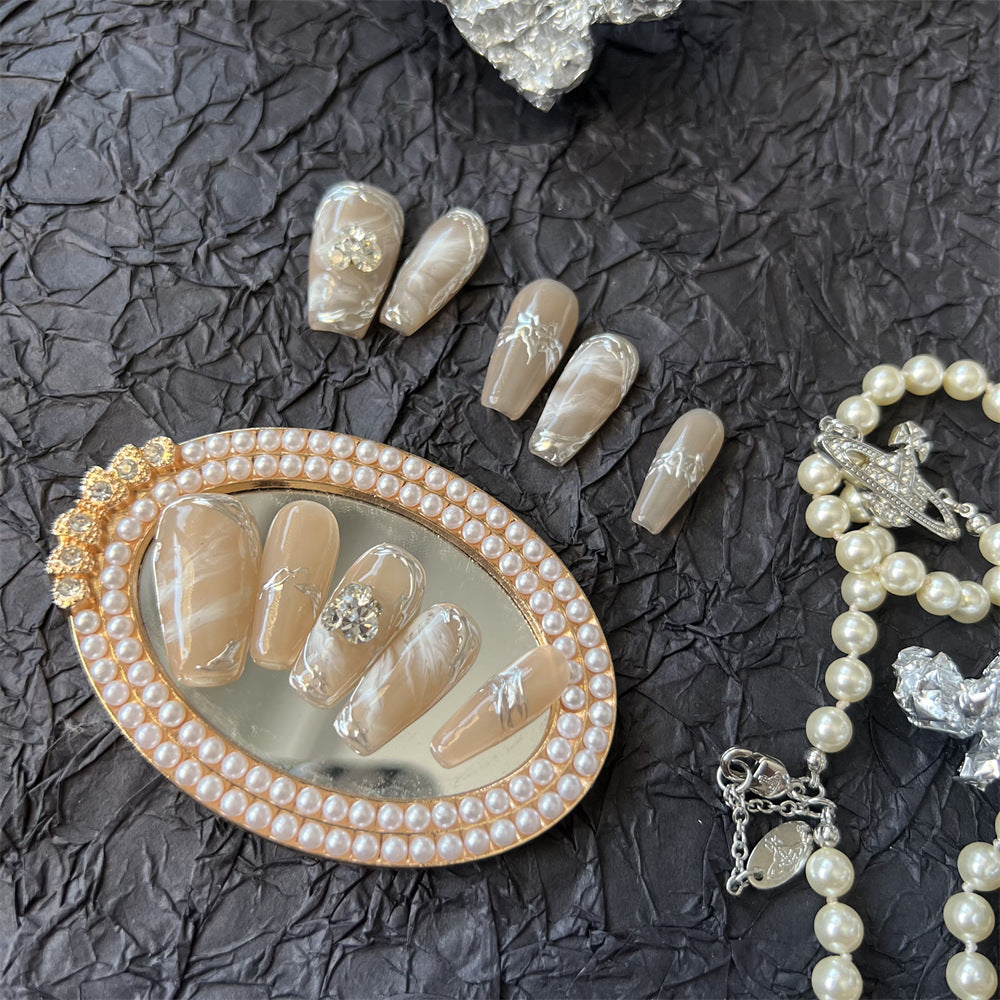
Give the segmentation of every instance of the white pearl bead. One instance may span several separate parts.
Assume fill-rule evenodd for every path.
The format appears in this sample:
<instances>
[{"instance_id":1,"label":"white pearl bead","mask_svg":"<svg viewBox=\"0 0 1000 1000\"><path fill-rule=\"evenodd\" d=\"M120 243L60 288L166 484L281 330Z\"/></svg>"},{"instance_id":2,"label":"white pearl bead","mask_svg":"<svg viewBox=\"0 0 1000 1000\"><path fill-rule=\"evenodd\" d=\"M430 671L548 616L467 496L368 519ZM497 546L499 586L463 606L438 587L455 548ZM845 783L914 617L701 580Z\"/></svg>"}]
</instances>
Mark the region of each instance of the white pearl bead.
<instances>
[{"instance_id":1,"label":"white pearl bead","mask_svg":"<svg viewBox=\"0 0 1000 1000\"><path fill-rule=\"evenodd\" d=\"M957 864L959 873L963 883L967 883L980 892L991 892L1000 889L1000 851L992 845L984 842L976 842L968 845L960 852Z\"/></svg>"},{"instance_id":2,"label":"white pearl bead","mask_svg":"<svg viewBox=\"0 0 1000 1000\"><path fill-rule=\"evenodd\" d=\"M901 370L896 366L889 364L880 364L869 370L864 377L862 384L863 392L869 396L873 402L881 406L892 405L900 400L906 390L906 380Z\"/></svg>"},{"instance_id":3,"label":"white pearl bead","mask_svg":"<svg viewBox=\"0 0 1000 1000\"><path fill-rule=\"evenodd\" d=\"M409 853L412 860L418 864L426 864L433 860L435 852L435 846L434 842L430 837L424 836L419 836L410 839Z\"/></svg>"},{"instance_id":4,"label":"white pearl bead","mask_svg":"<svg viewBox=\"0 0 1000 1000\"><path fill-rule=\"evenodd\" d=\"M811 454L799 466L797 476L799 484L804 491L813 495L824 495L832 493L839 485L841 481L841 476L835 464L823 456L816 454Z\"/></svg>"},{"instance_id":5,"label":"white pearl bead","mask_svg":"<svg viewBox=\"0 0 1000 1000\"><path fill-rule=\"evenodd\" d=\"M932 355L923 354L911 358L901 367L906 383L907 390L915 395L928 395L938 390L942 385L945 369L941 361Z\"/></svg>"},{"instance_id":6,"label":"white pearl bead","mask_svg":"<svg viewBox=\"0 0 1000 1000\"><path fill-rule=\"evenodd\" d=\"M990 569L983 577L982 583L988 594L993 605L1000 606L1000 565Z\"/></svg>"},{"instance_id":7,"label":"white pearl bead","mask_svg":"<svg viewBox=\"0 0 1000 1000\"><path fill-rule=\"evenodd\" d=\"M905 552L896 552L883 559L879 572L879 579L886 592L899 596L912 595L920 589L926 579L926 569L923 561L913 554Z\"/></svg>"},{"instance_id":8,"label":"white pearl bead","mask_svg":"<svg viewBox=\"0 0 1000 1000\"><path fill-rule=\"evenodd\" d=\"M836 416L838 420L856 427L864 434L868 434L878 426L881 414L879 408L873 401L860 395L854 395L843 400L837 409Z\"/></svg>"},{"instance_id":9,"label":"white pearl bead","mask_svg":"<svg viewBox=\"0 0 1000 1000\"><path fill-rule=\"evenodd\" d=\"M952 935L964 942L977 943L986 939L994 930L995 920L992 906L981 896L973 892L961 892L953 895L946 902L943 913L945 925Z\"/></svg>"},{"instance_id":10,"label":"white pearl bead","mask_svg":"<svg viewBox=\"0 0 1000 1000\"><path fill-rule=\"evenodd\" d=\"M840 492L840 497L848 506L852 522L864 524L870 521L870 515L867 506L862 500L860 495L854 486L848 485Z\"/></svg>"},{"instance_id":11,"label":"white pearl bead","mask_svg":"<svg viewBox=\"0 0 1000 1000\"><path fill-rule=\"evenodd\" d=\"M850 514L847 505L839 497L829 496L821 496L813 499L808 506L805 515L807 526L816 534L821 537L832 537L844 531L850 523Z\"/></svg>"},{"instance_id":12,"label":"white pearl bead","mask_svg":"<svg viewBox=\"0 0 1000 1000\"><path fill-rule=\"evenodd\" d=\"M988 387L984 393L982 401L982 408L985 414L990 420L1000 423L1000 384L996 384Z\"/></svg>"},{"instance_id":13,"label":"white pearl bead","mask_svg":"<svg viewBox=\"0 0 1000 1000\"><path fill-rule=\"evenodd\" d=\"M821 959L814 968L811 979L813 990L818 1000L859 1000L863 989L863 981L860 973L852 961L845 956L833 955Z\"/></svg>"},{"instance_id":14,"label":"white pearl bead","mask_svg":"<svg viewBox=\"0 0 1000 1000\"><path fill-rule=\"evenodd\" d=\"M968 624L978 622L988 614L990 609L990 595L984 587L972 581L962 581L960 585L961 593L959 604L951 613L951 617L958 622Z\"/></svg>"},{"instance_id":15,"label":"white pearl bead","mask_svg":"<svg viewBox=\"0 0 1000 1000\"><path fill-rule=\"evenodd\" d=\"M877 540L869 533L860 530L847 532L836 543L836 558L841 567L849 572L862 573L874 568L881 561L881 550Z\"/></svg>"},{"instance_id":16,"label":"white pearl bead","mask_svg":"<svg viewBox=\"0 0 1000 1000\"><path fill-rule=\"evenodd\" d=\"M895 551L895 540L891 532L887 529L879 525L871 524L860 530L870 534L877 539L882 552L883 558L891 554Z\"/></svg>"},{"instance_id":17,"label":"white pearl bead","mask_svg":"<svg viewBox=\"0 0 1000 1000\"><path fill-rule=\"evenodd\" d=\"M998 982L997 973L991 962L982 954L963 952L951 957L946 968L946 980L949 987L959 1000L990 1000L994 995Z\"/></svg>"},{"instance_id":18,"label":"white pearl bead","mask_svg":"<svg viewBox=\"0 0 1000 1000\"><path fill-rule=\"evenodd\" d=\"M841 585L841 594L846 604L850 607L863 611L870 611L879 607L884 601L886 593L877 572L872 571L864 573L847 573Z\"/></svg>"},{"instance_id":19,"label":"white pearl bead","mask_svg":"<svg viewBox=\"0 0 1000 1000\"><path fill-rule=\"evenodd\" d=\"M852 703L862 700L869 694L872 686L872 674L864 663L854 657L844 657L833 661L826 670L825 681L827 689L834 698Z\"/></svg>"},{"instance_id":20,"label":"white pearl bead","mask_svg":"<svg viewBox=\"0 0 1000 1000\"><path fill-rule=\"evenodd\" d=\"M823 847L814 852L809 858L806 865L806 877L809 884L816 893L827 898L839 897L848 892L854 883L853 865L847 856L835 848Z\"/></svg>"},{"instance_id":21,"label":"white pearl bead","mask_svg":"<svg viewBox=\"0 0 1000 1000\"><path fill-rule=\"evenodd\" d=\"M806 720L806 734L809 741L814 747L827 753L837 752L844 749L849 744L853 734L853 729L850 719L844 711L834 706L826 706L814 710Z\"/></svg>"},{"instance_id":22,"label":"white pearl bead","mask_svg":"<svg viewBox=\"0 0 1000 1000\"><path fill-rule=\"evenodd\" d=\"M864 936L864 927L861 918L853 908L840 902L829 902L818 911L814 921L815 936L823 948L835 954L849 954L859 948Z\"/></svg>"},{"instance_id":23,"label":"white pearl bead","mask_svg":"<svg viewBox=\"0 0 1000 1000\"><path fill-rule=\"evenodd\" d=\"M847 611L836 618L831 630L833 641L836 647L843 652L851 654L866 653L874 647L878 638L877 626L871 617L861 611Z\"/></svg>"},{"instance_id":24,"label":"white pearl bead","mask_svg":"<svg viewBox=\"0 0 1000 1000\"><path fill-rule=\"evenodd\" d=\"M982 555L987 561L995 565L1000 565L1000 522L989 526L979 538L979 548Z\"/></svg>"},{"instance_id":25,"label":"white pearl bead","mask_svg":"<svg viewBox=\"0 0 1000 1000\"><path fill-rule=\"evenodd\" d=\"M988 383L988 376L984 367L977 362L968 359L964 359L951 364L944 374L943 386L947 394L957 400L964 401L974 399L983 393Z\"/></svg>"},{"instance_id":26,"label":"white pearl bead","mask_svg":"<svg viewBox=\"0 0 1000 1000\"><path fill-rule=\"evenodd\" d=\"M961 588L959 582L952 574L944 572L932 572L927 575L922 585L916 594L917 600L924 610L937 615L948 615L957 607L961 597Z\"/></svg>"}]
</instances>

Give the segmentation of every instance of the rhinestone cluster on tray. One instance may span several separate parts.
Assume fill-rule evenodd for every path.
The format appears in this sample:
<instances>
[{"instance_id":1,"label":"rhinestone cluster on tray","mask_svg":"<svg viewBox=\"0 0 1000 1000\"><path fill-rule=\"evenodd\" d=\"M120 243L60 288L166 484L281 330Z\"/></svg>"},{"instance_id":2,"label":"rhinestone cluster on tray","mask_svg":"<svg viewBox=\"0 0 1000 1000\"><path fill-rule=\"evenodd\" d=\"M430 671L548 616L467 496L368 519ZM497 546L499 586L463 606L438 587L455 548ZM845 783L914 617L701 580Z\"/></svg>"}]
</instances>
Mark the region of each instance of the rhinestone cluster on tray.
<instances>
[{"instance_id":1,"label":"rhinestone cluster on tray","mask_svg":"<svg viewBox=\"0 0 1000 1000\"><path fill-rule=\"evenodd\" d=\"M373 865L412 866L453 863L493 853L529 839L563 815L590 787L605 757L614 720L615 688L607 646L588 602L561 562L522 521L461 478L395 448L324 431L266 428L228 432L190 441L176 449L168 439L154 439L164 449L159 466L149 462L151 441L143 450L151 470L145 487L138 492L105 469L89 472L80 504L57 520L57 534L78 513L95 522L73 522L89 539L95 569L80 578L82 594L72 602L75 639L99 696L143 754L171 780L220 815L266 837L318 855ZM306 785L251 758L193 716L165 673L149 658L136 628L130 594L128 565L145 550L161 508L180 495L235 484L259 485L264 481L332 484L340 492L373 495L420 513L462 539L518 599L526 602L546 639L571 659L572 677L541 746L516 774L468 795L402 803L357 799ZM92 488L108 481L102 506L96 506Z\"/></svg>"},{"instance_id":2,"label":"rhinestone cluster on tray","mask_svg":"<svg viewBox=\"0 0 1000 1000\"><path fill-rule=\"evenodd\" d=\"M372 589L368 586L352 582L325 608L320 618L322 626L330 632L340 631L349 642L356 644L364 644L374 639L378 632L381 606L373 597Z\"/></svg>"}]
</instances>

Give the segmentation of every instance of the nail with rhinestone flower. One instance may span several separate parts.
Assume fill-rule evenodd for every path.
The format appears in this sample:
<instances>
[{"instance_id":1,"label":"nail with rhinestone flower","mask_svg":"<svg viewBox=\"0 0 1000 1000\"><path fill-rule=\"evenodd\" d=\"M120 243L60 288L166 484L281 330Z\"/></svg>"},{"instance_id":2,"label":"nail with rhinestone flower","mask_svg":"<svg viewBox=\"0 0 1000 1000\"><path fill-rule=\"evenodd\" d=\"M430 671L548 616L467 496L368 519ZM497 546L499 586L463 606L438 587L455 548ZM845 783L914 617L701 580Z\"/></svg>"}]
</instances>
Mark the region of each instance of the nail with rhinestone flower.
<instances>
[{"instance_id":1,"label":"nail with rhinestone flower","mask_svg":"<svg viewBox=\"0 0 1000 1000\"><path fill-rule=\"evenodd\" d=\"M332 708L345 696L368 666L390 642L394 634L411 621L419 610L425 588L425 576L422 566L410 553L394 545L386 543L372 547L355 561L334 591L309 634L289 678L291 686L310 703L322 708Z\"/></svg>"},{"instance_id":2,"label":"nail with rhinestone flower","mask_svg":"<svg viewBox=\"0 0 1000 1000\"><path fill-rule=\"evenodd\" d=\"M481 399L483 405L500 412L512 419L520 418L557 367L577 325L578 305L575 294L559 281L542 278L528 285L517 294L499 334L488 368Z\"/></svg>"},{"instance_id":3,"label":"nail with rhinestone flower","mask_svg":"<svg viewBox=\"0 0 1000 1000\"><path fill-rule=\"evenodd\" d=\"M654 534L661 532L693 493L717 458L723 442L724 430L721 420L712 412L702 409L696 409L683 414L673 425L661 443L649 470L632 515L632 521Z\"/></svg>"},{"instance_id":4,"label":"nail with rhinestone flower","mask_svg":"<svg viewBox=\"0 0 1000 1000\"><path fill-rule=\"evenodd\" d=\"M364 183L343 182L334 186L324 195L315 217L310 253L308 303L308 318L311 329L340 333L359 340L364 336L376 314L394 268L399 253L403 229L403 212L395 198L380 188Z\"/></svg>"}]
</instances>

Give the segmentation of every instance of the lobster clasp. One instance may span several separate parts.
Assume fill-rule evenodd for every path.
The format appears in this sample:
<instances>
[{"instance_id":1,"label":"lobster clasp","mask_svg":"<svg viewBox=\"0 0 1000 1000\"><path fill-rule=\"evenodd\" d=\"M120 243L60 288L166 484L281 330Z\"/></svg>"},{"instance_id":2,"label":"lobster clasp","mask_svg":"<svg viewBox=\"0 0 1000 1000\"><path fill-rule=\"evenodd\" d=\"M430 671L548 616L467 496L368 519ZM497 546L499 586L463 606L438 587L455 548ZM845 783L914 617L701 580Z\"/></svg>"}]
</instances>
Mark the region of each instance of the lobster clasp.
<instances>
[{"instance_id":1,"label":"lobster clasp","mask_svg":"<svg viewBox=\"0 0 1000 1000\"><path fill-rule=\"evenodd\" d=\"M742 748L732 747L723 754L718 771L717 779L721 787L734 784L739 792L750 792L767 799L780 798L787 792L790 782L789 772L779 760L757 752Z\"/></svg>"}]
</instances>

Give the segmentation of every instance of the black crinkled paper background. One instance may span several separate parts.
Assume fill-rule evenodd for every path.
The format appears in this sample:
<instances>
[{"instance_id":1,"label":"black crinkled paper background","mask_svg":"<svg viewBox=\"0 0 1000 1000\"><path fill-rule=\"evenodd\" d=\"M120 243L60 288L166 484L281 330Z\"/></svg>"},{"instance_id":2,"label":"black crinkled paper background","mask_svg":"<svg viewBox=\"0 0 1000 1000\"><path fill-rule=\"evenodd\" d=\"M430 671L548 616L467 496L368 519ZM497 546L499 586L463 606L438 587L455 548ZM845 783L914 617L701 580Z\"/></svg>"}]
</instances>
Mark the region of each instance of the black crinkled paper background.
<instances>
[{"instance_id":1,"label":"black crinkled paper background","mask_svg":"<svg viewBox=\"0 0 1000 1000\"><path fill-rule=\"evenodd\" d=\"M821 701L831 622L841 607L832 545L807 533L795 473L819 418L855 389L868 366L932 349L949 361L970 354L1000 372L997 312L998 10L994 3L688 3L668 22L598 30L603 49L586 81L547 115L530 108L464 43L440 6L414 4L17 2L0 3L0 269L0 449L2 864L0 888L0 992L5 998L580 997L802 997L819 950L810 929L818 901L802 880L780 892L726 896L729 830L713 784L718 754L737 740L798 762L805 716ZM316 860L245 834L194 803L142 761L94 698L42 572L51 520L70 505L80 474L125 443L263 423L339 429L409 448L464 475L522 514L575 571L603 620L616 661L621 710L607 765L581 807L529 847L453 870L391 873ZM973 628L928 617L911 600L891 599L881 612L873 697L852 712L857 738L829 769L858 880L848 901L865 915L868 937L856 957L872 997L944 997L944 962L958 948L939 921L962 844L991 836L999 798L954 783L961 745L909 726L891 696L895 651L914 642L948 650L970 675L984 668L997 637L997 613ZM375 182L397 195L406 212L406 248L448 206L470 205L488 221L493 245L467 289L411 340L377 328L361 343L306 329L304 307L310 220L322 191L343 177ZM517 287L539 276L557 277L579 292L583 334L607 328L634 339L643 367L628 401L578 459L560 472L537 461L525 447L541 399L517 425L477 403L494 336ZM680 412L698 404L721 414L729 440L697 497L659 538L634 528L627 516L659 438ZM925 418L936 442L932 478L997 511L997 432L978 407L935 398L898 406L888 416ZM902 542L940 567L977 579L986 568L971 540L948 547L904 531Z\"/></svg>"}]
</instances>

